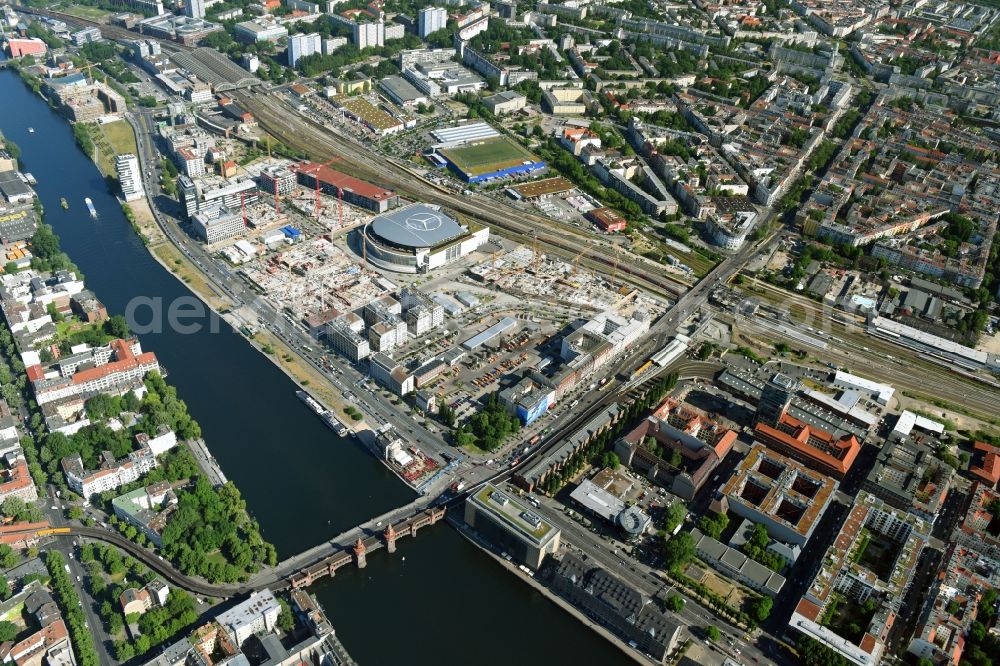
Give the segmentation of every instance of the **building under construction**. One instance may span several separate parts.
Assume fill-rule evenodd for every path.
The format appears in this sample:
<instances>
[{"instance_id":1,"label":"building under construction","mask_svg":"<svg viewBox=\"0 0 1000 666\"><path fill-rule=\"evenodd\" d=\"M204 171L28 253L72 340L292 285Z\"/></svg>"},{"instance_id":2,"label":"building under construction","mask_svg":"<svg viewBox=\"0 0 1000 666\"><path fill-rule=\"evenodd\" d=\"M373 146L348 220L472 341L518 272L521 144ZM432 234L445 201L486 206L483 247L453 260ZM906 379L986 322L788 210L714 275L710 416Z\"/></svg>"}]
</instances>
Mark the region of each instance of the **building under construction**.
<instances>
[{"instance_id":1,"label":"building under construction","mask_svg":"<svg viewBox=\"0 0 1000 666\"><path fill-rule=\"evenodd\" d=\"M297 175L298 183L306 188L316 189L318 176L318 191L339 197L346 203L368 209L377 213L383 213L399 205L399 197L394 191L388 190L332 169L325 165L305 161L291 167Z\"/></svg>"}]
</instances>

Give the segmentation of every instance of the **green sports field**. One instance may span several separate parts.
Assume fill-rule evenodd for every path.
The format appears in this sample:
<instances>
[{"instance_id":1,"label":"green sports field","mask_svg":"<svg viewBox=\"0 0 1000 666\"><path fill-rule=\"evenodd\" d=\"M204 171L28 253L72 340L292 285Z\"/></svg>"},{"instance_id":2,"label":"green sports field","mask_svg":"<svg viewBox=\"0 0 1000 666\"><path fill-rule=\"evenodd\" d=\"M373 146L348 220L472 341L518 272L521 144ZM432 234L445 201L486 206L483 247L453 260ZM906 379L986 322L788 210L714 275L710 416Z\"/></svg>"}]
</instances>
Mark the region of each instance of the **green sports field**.
<instances>
[{"instance_id":1,"label":"green sports field","mask_svg":"<svg viewBox=\"0 0 1000 666\"><path fill-rule=\"evenodd\" d=\"M526 161L539 162L538 158L518 144L505 137L501 136L474 142L453 148L442 149L438 152L451 162L464 173L473 177L502 170L508 168L519 165Z\"/></svg>"}]
</instances>

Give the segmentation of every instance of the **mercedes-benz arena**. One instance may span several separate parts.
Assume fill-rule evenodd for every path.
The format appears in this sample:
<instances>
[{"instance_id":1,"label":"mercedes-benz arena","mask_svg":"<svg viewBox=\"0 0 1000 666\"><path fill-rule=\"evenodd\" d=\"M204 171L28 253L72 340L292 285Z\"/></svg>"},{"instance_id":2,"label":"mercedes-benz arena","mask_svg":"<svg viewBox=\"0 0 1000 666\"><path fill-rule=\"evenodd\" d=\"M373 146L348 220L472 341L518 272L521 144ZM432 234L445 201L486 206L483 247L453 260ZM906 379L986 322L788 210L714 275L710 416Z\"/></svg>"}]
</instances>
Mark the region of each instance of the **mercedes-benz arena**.
<instances>
[{"instance_id":1,"label":"mercedes-benz arena","mask_svg":"<svg viewBox=\"0 0 1000 666\"><path fill-rule=\"evenodd\" d=\"M362 231L367 260L373 264L387 270L410 273L427 272L446 265L473 252L489 240L489 227L483 227L473 231L439 209L425 204L415 203L378 216L365 226Z\"/></svg>"}]
</instances>

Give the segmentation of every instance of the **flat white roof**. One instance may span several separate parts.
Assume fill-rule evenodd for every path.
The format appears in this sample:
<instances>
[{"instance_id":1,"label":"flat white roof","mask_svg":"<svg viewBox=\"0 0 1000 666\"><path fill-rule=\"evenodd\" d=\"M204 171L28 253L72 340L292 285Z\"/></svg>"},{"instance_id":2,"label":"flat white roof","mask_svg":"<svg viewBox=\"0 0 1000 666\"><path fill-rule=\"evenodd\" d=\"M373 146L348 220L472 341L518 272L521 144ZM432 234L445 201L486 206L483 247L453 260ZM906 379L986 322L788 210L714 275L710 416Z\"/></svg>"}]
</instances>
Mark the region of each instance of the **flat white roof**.
<instances>
[{"instance_id":1,"label":"flat white roof","mask_svg":"<svg viewBox=\"0 0 1000 666\"><path fill-rule=\"evenodd\" d=\"M911 339L939 350L960 356L984 365L988 363L988 353L976 350L967 346L927 333L901 323L881 317L875 317L871 322L871 326L877 329L881 329Z\"/></svg>"},{"instance_id":2,"label":"flat white roof","mask_svg":"<svg viewBox=\"0 0 1000 666\"><path fill-rule=\"evenodd\" d=\"M590 479L584 479L572 492L570 497L584 507L608 521L614 522L617 516L626 509L626 504L619 498L595 484Z\"/></svg>"},{"instance_id":3,"label":"flat white roof","mask_svg":"<svg viewBox=\"0 0 1000 666\"><path fill-rule=\"evenodd\" d=\"M811 389L807 389L804 393L810 398L833 411L839 414L849 416L864 423L870 427L874 425L879 421L878 416L867 411L857 406L857 400L855 391L845 391L845 395L839 400L825 393Z\"/></svg>"},{"instance_id":4,"label":"flat white roof","mask_svg":"<svg viewBox=\"0 0 1000 666\"><path fill-rule=\"evenodd\" d=\"M436 129L431 132L432 136L441 143L466 142L499 136L499 132L485 122L480 122L447 128Z\"/></svg>"},{"instance_id":5,"label":"flat white roof","mask_svg":"<svg viewBox=\"0 0 1000 666\"><path fill-rule=\"evenodd\" d=\"M807 635L825 645L858 666L870 666L876 663L875 657L852 642L840 636L826 627L822 626L795 611L789 621L789 625L800 632Z\"/></svg>"},{"instance_id":6,"label":"flat white roof","mask_svg":"<svg viewBox=\"0 0 1000 666\"><path fill-rule=\"evenodd\" d=\"M942 435L944 431L943 424L910 411L903 411L892 431L904 435L909 435L913 428L916 427L924 431L932 433L938 436Z\"/></svg>"},{"instance_id":7,"label":"flat white roof","mask_svg":"<svg viewBox=\"0 0 1000 666\"><path fill-rule=\"evenodd\" d=\"M879 399L883 401L887 401L891 398L895 391L894 387L867 379L838 370L835 374L834 383L852 387L860 389L870 393L875 393L879 395Z\"/></svg>"}]
</instances>

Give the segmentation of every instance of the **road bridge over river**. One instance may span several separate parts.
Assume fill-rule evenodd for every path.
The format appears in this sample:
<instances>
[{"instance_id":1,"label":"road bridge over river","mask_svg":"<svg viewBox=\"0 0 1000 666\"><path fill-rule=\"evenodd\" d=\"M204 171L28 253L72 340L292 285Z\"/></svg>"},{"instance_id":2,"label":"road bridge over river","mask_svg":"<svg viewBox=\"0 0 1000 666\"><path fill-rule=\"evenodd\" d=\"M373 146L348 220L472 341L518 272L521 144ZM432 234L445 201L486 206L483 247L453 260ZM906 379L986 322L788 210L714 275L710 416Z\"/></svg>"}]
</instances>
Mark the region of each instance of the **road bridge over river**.
<instances>
[{"instance_id":1,"label":"road bridge over river","mask_svg":"<svg viewBox=\"0 0 1000 666\"><path fill-rule=\"evenodd\" d=\"M264 588L276 590L309 586L318 578L334 575L337 569L351 563L361 567L366 566L368 553L384 548L390 553L395 552L396 542L406 536L415 537L420 529L441 521L449 508L458 506L468 494L488 482L501 483L538 457L544 457L603 408L612 403L630 400L650 386L658 376L666 372L675 372L682 378L710 378L721 369L715 364L683 360L636 380L622 382L606 393L565 423L536 449L522 459L520 463L474 484L463 493L450 497L445 505L439 497L421 496L410 503L364 522L314 547L283 560L273 567L265 567L246 582L235 584L216 584L180 572L170 563L149 550L108 529L93 527L72 526L55 528L49 533L56 538L91 539L114 545L144 563L174 585L203 597L226 598L243 595Z\"/></svg>"},{"instance_id":2,"label":"road bridge over river","mask_svg":"<svg viewBox=\"0 0 1000 666\"><path fill-rule=\"evenodd\" d=\"M395 552L396 540L408 536L414 537L421 528L437 523L445 516L446 506L429 506L432 500L422 497L410 503L348 530L330 540L284 560L272 567L265 567L246 582L237 584L216 584L178 571L172 564L119 534L103 528L75 526L52 530L51 537L72 539L91 539L114 545L144 563L170 583L202 597L227 598L243 595L264 588L275 590L307 586L322 575L331 575L344 564L354 561L358 566L366 566L366 553L386 547L389 553Z\"/></svg>"}]
</instances>

